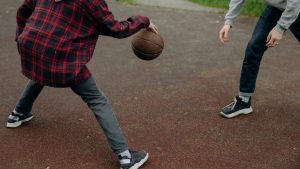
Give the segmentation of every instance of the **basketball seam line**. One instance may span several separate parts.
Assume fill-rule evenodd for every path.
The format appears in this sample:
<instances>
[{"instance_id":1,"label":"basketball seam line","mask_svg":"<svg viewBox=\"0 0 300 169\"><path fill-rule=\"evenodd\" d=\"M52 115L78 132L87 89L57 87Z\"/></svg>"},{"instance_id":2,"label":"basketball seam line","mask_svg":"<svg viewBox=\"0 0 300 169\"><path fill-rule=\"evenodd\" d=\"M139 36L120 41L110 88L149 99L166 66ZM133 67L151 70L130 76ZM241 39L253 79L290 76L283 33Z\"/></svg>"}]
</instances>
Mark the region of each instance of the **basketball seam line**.
<instances>
[{"instance_id":1,"label":"basketball seam line","mask_svg":"<svg viewBox=\"0 0 300 169\"><path fill-rule=\"evenodd\" d=\"M162 48L163 50L164 46L162 46L152 42L152 41L146 39L141 37L137 36L139 38L149 42Z\"/></svg>"},{"instance_id":2,"label":"basketball seam line","mask_svg":"<svg viewBox=\"0 0 300 169\"><path fill-rule=\"evenodd\" d=\"M132 49L133 48L139 52L145 55L149 56L154 54L155 55L163 53L161 52L157 53L153 53L149 54L143 52L137 49L132 45Z\"/></svg>"}]
</instances>

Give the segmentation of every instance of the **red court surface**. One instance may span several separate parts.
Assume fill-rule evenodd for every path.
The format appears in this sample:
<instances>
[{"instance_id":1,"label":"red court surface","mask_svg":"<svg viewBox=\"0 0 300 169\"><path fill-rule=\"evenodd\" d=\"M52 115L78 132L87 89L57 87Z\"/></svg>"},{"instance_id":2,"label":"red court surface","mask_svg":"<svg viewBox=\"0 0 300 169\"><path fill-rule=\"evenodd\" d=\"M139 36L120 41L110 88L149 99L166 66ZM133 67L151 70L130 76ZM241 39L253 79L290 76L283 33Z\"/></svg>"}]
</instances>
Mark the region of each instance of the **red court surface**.
<instances>
[{"instance_id":1,"label":"red court surface","mask_svg":"<svg viewBox=\"0 0 300 169\"><path fill-rule=\"evenodd\" d=\"M300 169L300 51L299 44L289 31L279 46L267 52L263 60L252 105L254 109L254 114L230 119L220 117L219 112L221 108L229 103L238 92L238 83L244 50L255 23L255 18L240 18L231 33L231 42L224 46L218 41L218 33L223 21L223 14L149 7L123 5L109 0L109 5L118 19L123 19L127 16L138 14L149 15L165 39L165 51L160 57L152 61L143 61L134 56L130 46L131 38L119 40L108 37L100 37L93 59L88 65L95 79L110 101L131 147L135 149L144 149L150 153L150 160L142 169ZM45 88L34 105L33 111L35 119L18 129L5 129L6 119L15 105L27 80L20 72L20 61L14 40L15 30L15 13L20 0L1 0L0 5L0 70L1 74L0 91L0 169L7 169L85 169L115 169L119 168L117 159L111 151L93 115L81 99L68 89Z\"/></svg>"}]
</instances>

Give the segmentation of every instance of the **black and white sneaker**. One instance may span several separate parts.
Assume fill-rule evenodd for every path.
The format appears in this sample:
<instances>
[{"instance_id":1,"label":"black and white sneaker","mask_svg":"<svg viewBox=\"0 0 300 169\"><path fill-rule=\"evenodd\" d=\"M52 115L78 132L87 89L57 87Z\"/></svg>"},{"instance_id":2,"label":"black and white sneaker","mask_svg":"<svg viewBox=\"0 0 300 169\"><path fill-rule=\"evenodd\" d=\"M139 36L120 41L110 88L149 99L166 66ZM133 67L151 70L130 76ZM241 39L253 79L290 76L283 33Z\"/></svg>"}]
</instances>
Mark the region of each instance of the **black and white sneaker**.
<instances>
[{"instance_id":1,"label":"black and white sneaker","mask_svg":"<svg viewBox=\"0 0 300 169\"><path fill-rule=\"evenodd\" d=\"M241 100L243 99L238 96L237 95L234 99L234 102L233 102L228 105L224 107L220 113L223 116L227 118L232 118L241 114L248 114L252 112L253 110L251 106L251 96L248 102L245 102Z\"/></svg>"},{"instance_id":2,"label":"black and white sneaker","mask_svg":"<svg viewBox=\"0 0 300 169\"><path fill-rule=\"evenodd\" d=\"M121 165L121 169L137 169L141 167L148 159L149 158L149 154L147 152L143 151L137 151L129 150L129 151L131 154L131 158L127 157L128 156L123 156L123 157L119 155L118 157Z\"/></svg>"},{"instance_id":3,"label":"black and white sneaker","mask_svg":"<svg viewBox=\"0 0 300 169\"><path fill-rule=\"evenodd\" d=\"M14 111L9 115L9 117L8 118L6 127L9 128L15 128L21 126L23 122L27 122L31 120L34 116L33 115L31 112L25 115L18 113Z\"/></svg>"}]
</instances>

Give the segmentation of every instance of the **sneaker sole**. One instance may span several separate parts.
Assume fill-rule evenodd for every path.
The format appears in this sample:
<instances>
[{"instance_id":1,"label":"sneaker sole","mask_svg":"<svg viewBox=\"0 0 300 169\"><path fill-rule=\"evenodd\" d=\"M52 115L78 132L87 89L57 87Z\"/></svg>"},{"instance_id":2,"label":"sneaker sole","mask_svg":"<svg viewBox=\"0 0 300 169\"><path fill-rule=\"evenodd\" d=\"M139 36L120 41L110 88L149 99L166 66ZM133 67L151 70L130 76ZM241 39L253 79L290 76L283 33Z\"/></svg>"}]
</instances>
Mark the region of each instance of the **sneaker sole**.
<instances>
[{"instance_id":1,"label":"sneaker sole","mask_svg":"<svg viewBox=\"0 0 300 169\"><path fill-rule=\"evenodd\" d=\"M222 112L220 112L221 115L227 118L232 118L242 114L246 114L244 115L252 113L253 111L252 107L249 108L240 110L234 113L229 114L225 114Z\"/></svg>"},{"instance_id":2,"label":"sneaker sole","mask_svg":"<svg viewBox=\"0 0 300 169\"><path fill-rule=\"evenodd\" d=\"M139 162L134 165L128 169L137 169L141 167L148 159L149 157L149 153L147 153L146 157ZM121 169L122 169L122 168L121 167Z\"/></svg>"},{"instance_id":3,"label":"sneaker sole","mask_svg":"<svg viewBox=\"0 0 300 169\"><path fill-rule=\"evenodd\" d=\"M14 123L8 123L8 121L6 127L9 128L14 128L18 127L22 125L22 123L27 122L33 119L34 116L32 116L28 118Z\"/></svg>"}]
</instances>

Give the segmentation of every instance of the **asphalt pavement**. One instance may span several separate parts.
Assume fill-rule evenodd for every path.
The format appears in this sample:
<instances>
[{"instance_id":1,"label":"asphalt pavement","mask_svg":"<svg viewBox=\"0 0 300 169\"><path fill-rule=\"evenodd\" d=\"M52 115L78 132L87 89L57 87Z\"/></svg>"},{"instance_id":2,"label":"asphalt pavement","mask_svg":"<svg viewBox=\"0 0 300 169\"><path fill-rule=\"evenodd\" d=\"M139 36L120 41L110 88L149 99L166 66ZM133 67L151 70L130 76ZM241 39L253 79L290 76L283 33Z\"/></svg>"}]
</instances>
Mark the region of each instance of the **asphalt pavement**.
<instances>
[{"instance_id":1,"label":"asphalt pavement","mask_svg":"<svg viewBox=\"0 0 300 169\"><path fill-rule=\"evenodd\" d=\"M104 92L114 109L131 148L136 149L144 149L150 153L150 159L143 169L300 169L300 57L299 44L289 31L280 45L266 53L262 63L252 106L254 110L253 114L232 119L222 118L219 114L220 109L229 103L238 92L239 78L244 51L256 21L256 18L241 17L232 30L230 43L223 45L218 41L218 33L223 23L223 14L217 12L121 4L114 1L107 2L118 20L137 14L149 16L158 27L165 41L165 49L160 57L152 61L143 61L134 56L130 46L131 38L119 40L108 37L100 37L92 60L88 65L98 85ZM0 95L0 169L115 169L119 168L117 159L110 149L92 113L79 97L69 89L45 88L34 105L33 112L36 118L20 128L10 129L5 128L6 119L14 107L27 81L21 73L20 61L14 40L16 24L15 19L16 10L21 0L0 0L0 70L1 74Z\"/></svg>"}]
</instances>

